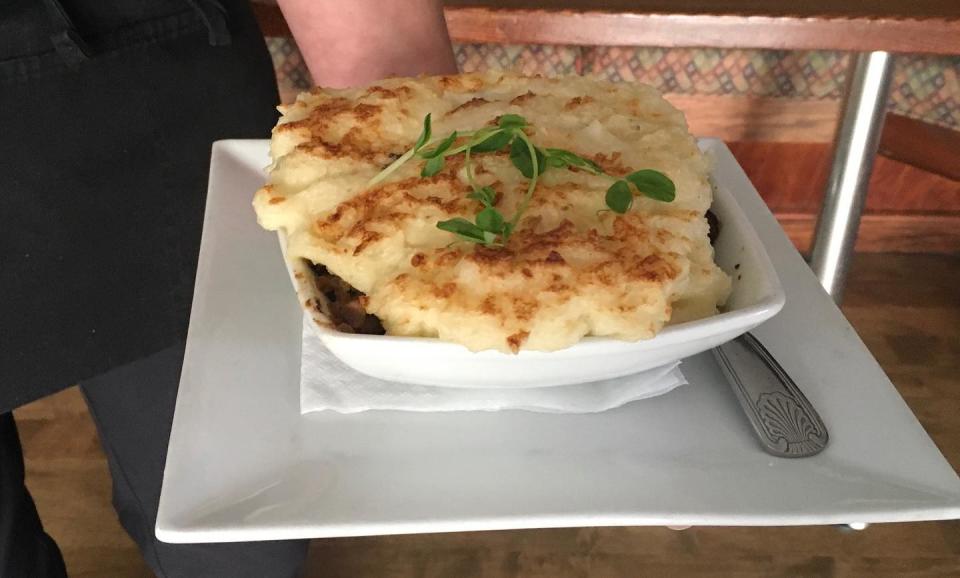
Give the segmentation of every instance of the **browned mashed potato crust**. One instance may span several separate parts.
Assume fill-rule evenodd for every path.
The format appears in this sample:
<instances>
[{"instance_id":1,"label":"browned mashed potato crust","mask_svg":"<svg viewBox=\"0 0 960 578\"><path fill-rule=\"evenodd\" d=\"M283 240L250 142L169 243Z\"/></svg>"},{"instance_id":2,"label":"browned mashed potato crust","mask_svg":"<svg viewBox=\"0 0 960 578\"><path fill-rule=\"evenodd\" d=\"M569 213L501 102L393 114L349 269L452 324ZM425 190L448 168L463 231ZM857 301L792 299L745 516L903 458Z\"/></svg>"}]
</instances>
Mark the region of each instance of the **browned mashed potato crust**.
<instances>
[{"instance_id":1,"label":"browned mashed potato crust","mask_svg":"<svg viewBox=\"0 0 960 578\"><path fill-rule=\"evenodd\" d=\"M729 293L730 279L715 265L704 214L712 200L707 163L687 129L683 116L650 87L639 84L614 84L580 77L549 79L489 73L385 81L370 87L341 90L315 89L285 108L273 136L270 182L256 194L254 204L261 226L287 234L287 257L319 264L363 294L365 311L377 316L388 334L437 337L477 350L555 350L569 346L588 335L634 340L653 337L666 323L712 315ZM414 144L426 114L431 112L435 138L492 124L504 113L522 114L532 126L528 133L538 146L567 149L596 161L611 175L620 176L647 167L666 173L677 185L677 199L670 204L639 197L625 216L603 211L607 178L565 169L549 169L541 178L528 211L504 250L463 243L435 227L438 221L458 216L472 218L479 206L470 198L462 155L448 158L445 169L431 178L420 178L421 161L411 161L379 185L368 187L369 180ZM503 152L474 156L475 179L498 190L497 209L510 216L528 184Z\"/></svg>"}]
</instances>

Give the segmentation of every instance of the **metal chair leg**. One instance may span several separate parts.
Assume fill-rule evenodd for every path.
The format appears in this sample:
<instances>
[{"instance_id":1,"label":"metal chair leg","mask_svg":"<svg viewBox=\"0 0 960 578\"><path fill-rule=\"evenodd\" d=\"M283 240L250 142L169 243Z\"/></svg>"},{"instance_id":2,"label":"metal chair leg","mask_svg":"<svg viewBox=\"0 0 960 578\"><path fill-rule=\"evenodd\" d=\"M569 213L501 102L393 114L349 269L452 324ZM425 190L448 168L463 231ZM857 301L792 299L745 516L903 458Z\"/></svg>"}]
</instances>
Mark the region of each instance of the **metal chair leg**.
<instances>
[{"instance_id":1,"label":"metal chair leg","mask_svg":"<svg viewBox=\"0 0 960 578\"><path fill-rule=\"evenodd\" d=\"M877 51L857 55L851 67L846 97L836 135L833 163L815 233L810 265L826 290L838 304L841 300L852 255L885 114L890 85L893 58L889 52Z\"/></svg>"}]
</instances>

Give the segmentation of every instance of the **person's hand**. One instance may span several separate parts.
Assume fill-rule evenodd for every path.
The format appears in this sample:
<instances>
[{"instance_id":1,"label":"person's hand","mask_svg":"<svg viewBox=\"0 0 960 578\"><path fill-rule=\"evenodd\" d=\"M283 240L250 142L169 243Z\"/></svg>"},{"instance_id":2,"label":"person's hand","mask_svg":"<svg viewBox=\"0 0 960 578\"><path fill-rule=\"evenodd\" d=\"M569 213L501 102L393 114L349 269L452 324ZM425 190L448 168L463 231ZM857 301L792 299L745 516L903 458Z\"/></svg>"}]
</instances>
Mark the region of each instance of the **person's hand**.
<instances>
[{"instance_id":1,"label":"person's hand","mask_svg":"<svg viewBox=\"0 0 960 578\"><path fill-rule=\"evenodd\" d=\"M415 76L421 74L451 74L457 71L440 0L277 0L316 84L333 88L361 85L390 76Z\"/></svg>"}]
</instances>

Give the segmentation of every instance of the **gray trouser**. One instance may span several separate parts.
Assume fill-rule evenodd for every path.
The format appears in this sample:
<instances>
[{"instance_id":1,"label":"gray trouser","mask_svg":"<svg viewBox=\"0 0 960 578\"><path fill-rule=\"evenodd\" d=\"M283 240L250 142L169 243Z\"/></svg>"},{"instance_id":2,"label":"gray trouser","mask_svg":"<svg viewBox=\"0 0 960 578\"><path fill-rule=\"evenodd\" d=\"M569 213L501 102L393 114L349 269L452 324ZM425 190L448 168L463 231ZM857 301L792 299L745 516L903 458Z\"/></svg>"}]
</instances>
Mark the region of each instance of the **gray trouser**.
<instances>
[{"instance_id":1,"label":"gray trouser","mask_svg":"<svg viewBox=\"0 0 960 578\"><path fill-rule=\"evenodd\" d=\"M113 504L122 525L138 545L147 563L157 575L163 578L195 577L200 578L286 578L298 575L306 554L308 544L306 540L224 544L167 544L157 540L154 533L161 483L179 379L183 350L181 345L116 369L82 384L81 388L97 427L113 479ZM23 464L15 427L9 414L0 415L0 575L4 578L64 577L59 553L54 543L44 534L22 480ZM69 499L71 488L63 488L64 499Z\"/></svg>"}]
</instances>

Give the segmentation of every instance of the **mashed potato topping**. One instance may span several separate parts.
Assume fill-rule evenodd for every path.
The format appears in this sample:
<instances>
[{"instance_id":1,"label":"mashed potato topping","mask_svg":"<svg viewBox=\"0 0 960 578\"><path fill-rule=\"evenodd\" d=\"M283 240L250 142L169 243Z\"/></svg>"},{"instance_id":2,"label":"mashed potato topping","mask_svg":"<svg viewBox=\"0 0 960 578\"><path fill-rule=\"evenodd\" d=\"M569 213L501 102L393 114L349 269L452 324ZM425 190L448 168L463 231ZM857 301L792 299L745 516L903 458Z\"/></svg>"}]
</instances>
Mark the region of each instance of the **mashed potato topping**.
<instances>
[{"instance_id":1,"label":"mashed potato topping","mask_svg":"<svg viewBox=\"0 0 960 578\"><path fill-rule=\"evenodd\" d=\"M653 337L666 323L712 315L729 294L730 280L714 263L704 214L712 201L707 163L687 129L684 117L651 87L639 84L613 84L580 77L549 79L489 73L387 80L370 87L340 90L315 89L282 109L283 116L273 134L270 182L255 194L254 205L262 227L287 233L287 259L305 259L320 265L362 293L365 310L378 317L389 335L437 337L475 350L558 350L590 335L633 340ZM459 216L472 219L479 207L471 198L462 155L448 157L445 168L433 177L420 177L421 161L411 161L372 188L367 182L416 142L427 113L431 113L435 136L487 127L507 112L524 116L531 126L526 131L538 146L566 149L597 162L607 173L619 177L640 169L657 169L676 184L676 199L669 204L638 196L631 211L621 216L605 210L604 195L610 179L582 171L553 168L541 176L528 211L503 249L462 242L436 227L437 222ZM510 216L529 183L511 163L505 151L474 156L473 167L479 185L491 185L499 192L496 207Z\"/></svg>"}]
</instances>

